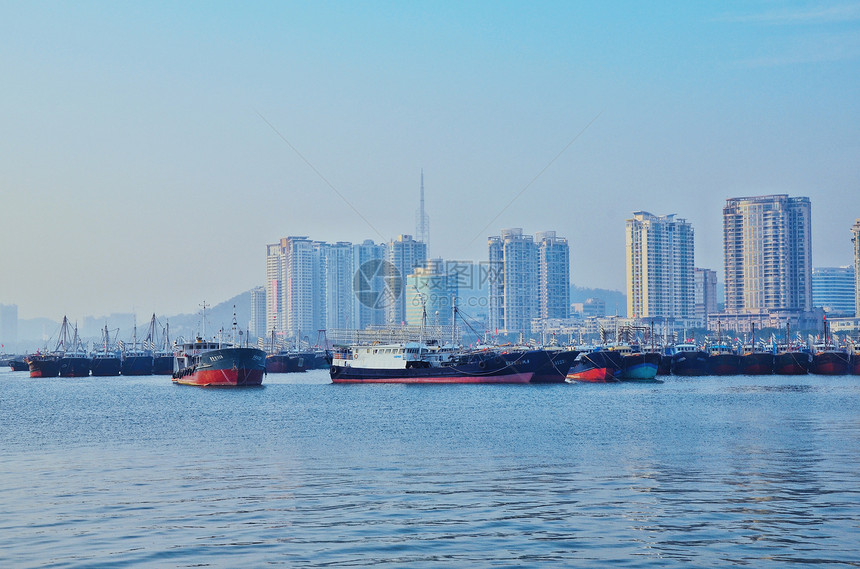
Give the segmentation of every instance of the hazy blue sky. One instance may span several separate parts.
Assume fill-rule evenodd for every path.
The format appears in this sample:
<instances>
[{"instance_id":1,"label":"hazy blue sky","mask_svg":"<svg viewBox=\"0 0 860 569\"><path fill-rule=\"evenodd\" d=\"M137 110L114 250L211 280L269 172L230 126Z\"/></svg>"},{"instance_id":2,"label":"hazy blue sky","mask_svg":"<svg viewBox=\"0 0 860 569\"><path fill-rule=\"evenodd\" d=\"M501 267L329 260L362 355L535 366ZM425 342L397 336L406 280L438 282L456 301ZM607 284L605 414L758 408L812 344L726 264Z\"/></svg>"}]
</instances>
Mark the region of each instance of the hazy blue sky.
<instances>
[{"instance_id":1,"label":"hazy blue sky","mask_svg":"<svg viewBox=\"0 0 860 569\"><path fill-rule=\"evenodd\" d=\"M433 255L456 259L487 259L486 237L505 227L523 227L527 233L554 229L571 241L573 283L624 290L624 221L636 210L679 215L694 224L697 265L722 270L721 209L727 197L776 193L810 196L813 210L813 257L816 267L851 263L850 226L860 213L860 2L233 2L0 2L0 212L0 303L18 304L20 318L96 315L134 310L143 315L194 311L201 301L218 302L265 281L265 245L287 235L307 235L317 240L378 241L414 231L420 168L424 168ZM336 192L270 127L267 121L335 188ZM338 191L368 220L366 224L338 195ZM510 208L495 217L541 172Z\"/></svg>"}]
</instances>

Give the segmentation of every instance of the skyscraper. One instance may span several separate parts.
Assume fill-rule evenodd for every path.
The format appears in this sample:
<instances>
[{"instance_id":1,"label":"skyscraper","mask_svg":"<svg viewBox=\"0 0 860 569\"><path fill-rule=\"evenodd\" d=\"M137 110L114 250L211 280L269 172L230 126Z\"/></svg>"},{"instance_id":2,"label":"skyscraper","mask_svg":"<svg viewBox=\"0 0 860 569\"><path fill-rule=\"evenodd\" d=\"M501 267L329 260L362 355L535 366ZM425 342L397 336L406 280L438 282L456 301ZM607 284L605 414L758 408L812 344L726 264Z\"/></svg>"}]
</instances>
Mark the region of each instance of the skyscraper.
<instances>
[{"instance_id":1,"label":"skyscraper","mask_svg":"<svg viewBox=\"0 0 860 569\"><path fill-rule=\"evenodd\" d=\"M858 218L852 228L852 242L854 246L854 260L855 282L855 315L860 317L860 218Z\"/></svg>"},{"instance_id":2,"label":"skyscraper","mask_svg":"<svg viewBox=\"0 0 860 569\"><path fill-rule=\"evenodd\" d=\"M382 263L387 261L387 249L385 244L377 244L370 240L353 246L354 270L353 282L354 302L354 314L353 321L355 329L361 330L371 326L385 325L387 316L385 308L387 298L381 294L385 287L384 277L385 271Z\"/></svg>"},{"instance_id":3,"label":"skyscraper","mask_svg":"<svg viewBox=\"0 0 860 569\"><path fill-rule=\"evenodd\" d=\"M710 269L694 268L695 292L695 318L707 327L707 320L709 315L717 312L717 299L716 295L717 285L717 276L716 271Z\"/></svg>"},{"instance_id":4,"label":"skyscraper","mask_svg":"<svg viewBox=\"0 0 860 569\"><path fill-rule=\"evenodd\" d=\"M266 264L266 281L265 285L266 313L265 336L269 336L273 332L283 332L285 326L284 315L283 274L284 270L283 266L284 256L282 242L267 245Z\"/></svg>"},{"instance_id":5,"label":"skyscraper","mask_svg":"<svg viewBox=\"0 0 860 569\"><path fill-rule=\"evenodd\" d=\"M411 235L400 235L389 243L387 249L389 263L398 271L400 279L400 285L397 296L388 306L388 322L397 325L405 322L406 315L405 311L406 305L405 297L403 293L406 283L406 277L411 274L416 267L423 266L427 259L427 247L426 243L414 240Z\"/></svg>"},{"instance_id":6,"label":"skyscraper","mask_svg":"<svg viewBox=\"0 0 860 569\"><path fill-rule=\"evenodd\" d=\"M811 217L810 199L806 197L790 197L783 195L774 195L728 199L723 210L725 267L726 313L739 314L784 309L807 311L812 308Z\"/></svg>"},{"instance_id":7,"label":"skyscraper","mask_svg":"<svg viewBox=\"0 0 860 569\"><path fill-rule=\"evenodd\" d=\"M422 324L423 314L426 309L427 326L450 326L453 320L453 306L454 300L458 295L458 283L456 274L446 272L442 259L433 259L426 261L425 266L415 268L412 274L407 277L407 284L405 292L406 300L406 323L413 326Z\"/></svg>"},{"instance_id":8,"label":"skyscraper","mask_svg":"<svg viewBox=\"0 0 860 569\"><path fill-rule=\"evenodd\" d=\"M812 275L812 284L813 306L822 308L830 316L855 316L855 268L850 266L842 267L825 267L813 268Z\"/></svg>"},{"instance_id":9,"label":"skyscraper","mask_svg":"<svg viewBox=\"0 0 860 569\"><path fill-rule=\"evenodd\" d=\"M555 231L537 232L534 237L538 247L539 271L539 318L565 319L569 317L570 303L570 256L567 238L557 237Z\"/></svg>"},{"instance_id":10,"label":"skyscraper","mask_svg":"<svg viewBox=\"0 0 860 569\"><path fill-rule=\"evenodd\" d=\"M658 216L639 210L626 223L627 312L628 317L677 319L681 320L692 319L695 315L694 245L694 233L691 224L680 218L676 219L674 215Z\"/></svg>"},{"instance_id":11,"label":"skyscraper","mask_svg":"<svg viewBox=\"0 0 860 569\"><path fill-rule=\"evenodd\" d=\"M353 245L343 241L323 247L323 260L325 271L325 325L326 329L350 329L354 327L353 323L354 303L355 298L353 288L354 266Z\"/></svg>"},{"instance_id":12,"label":"skyscraper","mask_svg":"<svg viewBox=\"0 0 860 569\"><path fill-rule=\"evenodd\" d=\"M523 235L522 228L513 228L500 231L502 235L488 238L490 269L489 312L490 326L494 331L511 333L530 332L532 319L539 317L540 304L539 287L539 255L538 246L531 235Z\"/></svg>"},{"instance_id":13,"label":"skyscraper","mask_svg":"<svg viewBox=\"0 0 860 569\"><path fill-rule=\"evenodd\" d=\"M251 308L249 329L250 341L254 341L254 338L266 338L267 334L267 306L266 287L260 286L254 287L251 291Z\"/></svg>"}]
</instances>

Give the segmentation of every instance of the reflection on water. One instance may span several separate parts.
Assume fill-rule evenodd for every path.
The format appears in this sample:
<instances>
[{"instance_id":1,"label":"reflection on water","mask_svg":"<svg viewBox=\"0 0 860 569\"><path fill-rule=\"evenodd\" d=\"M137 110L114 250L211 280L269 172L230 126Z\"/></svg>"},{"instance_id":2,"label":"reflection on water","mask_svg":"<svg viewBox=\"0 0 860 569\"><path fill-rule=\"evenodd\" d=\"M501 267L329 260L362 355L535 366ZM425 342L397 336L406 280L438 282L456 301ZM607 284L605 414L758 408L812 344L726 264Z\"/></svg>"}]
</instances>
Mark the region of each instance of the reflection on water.
<instances>
[{"instance_id":1,"label":"reflection on water","mask_svg":"<svg viewBox=\"0 0 860 569\"><path fill-rule=\"evenodd\" d=\"M860 455L860 383L857 379L779 378L700 378L654 385L574 386L450 386L434 389L381 386L331 387L322 375L282 376L262 390L210 390L175 387L160 378L34 380L12 373L4 374L0 418L3 424L0 468L4 513L0 521L0 563L13 567L200 566L340 566L517 567L621 564L625 566L855 565L860 556L855 534L860 518L857 463Z\"/></svg>"}]
</instances>

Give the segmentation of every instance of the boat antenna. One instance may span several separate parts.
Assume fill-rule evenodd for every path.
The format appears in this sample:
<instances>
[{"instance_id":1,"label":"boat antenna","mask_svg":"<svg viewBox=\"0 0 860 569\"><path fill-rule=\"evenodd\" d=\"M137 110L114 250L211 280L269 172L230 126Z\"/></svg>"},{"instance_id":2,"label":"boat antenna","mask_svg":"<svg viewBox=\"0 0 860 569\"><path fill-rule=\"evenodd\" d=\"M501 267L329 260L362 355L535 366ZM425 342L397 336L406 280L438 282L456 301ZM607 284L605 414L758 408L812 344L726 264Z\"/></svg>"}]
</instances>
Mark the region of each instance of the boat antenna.
<instances>
[{"instance_id":1,"label":"boat antenna","mask_svg":"<svg viewBox=\"0 0 860 569\"><path fill-rule=\"evenodd\" d=\"M452 295L452 304L453 308L452 313L452 334L451 343L452 347L456 346L457 342L456 327L456 322L458 310L457 303L457 297L454 295Z\"/></svg>"},{"instance_id":2,"label":"boat antenna","mask_svg":"<svg viewBox=\"0 0 860 569\"><path fill-rule=\"evenodd\" d=\"M237 317L236 316L236 307L234 303L233 308L232 331L232 341L233 345L236 345Z\"/></svg>"},{"instance_id":3,"label":"boat antenna","mask_svg":"<svg viewBox=\"0 0 860 569\"><path fill-rule=\"evenodd\" d=\"M202 309L202 337L205 341L206 335L206 317L205 312L208 305L206 304L205 299L201 305L200 305Z\"/></svg>"}]
</instances>

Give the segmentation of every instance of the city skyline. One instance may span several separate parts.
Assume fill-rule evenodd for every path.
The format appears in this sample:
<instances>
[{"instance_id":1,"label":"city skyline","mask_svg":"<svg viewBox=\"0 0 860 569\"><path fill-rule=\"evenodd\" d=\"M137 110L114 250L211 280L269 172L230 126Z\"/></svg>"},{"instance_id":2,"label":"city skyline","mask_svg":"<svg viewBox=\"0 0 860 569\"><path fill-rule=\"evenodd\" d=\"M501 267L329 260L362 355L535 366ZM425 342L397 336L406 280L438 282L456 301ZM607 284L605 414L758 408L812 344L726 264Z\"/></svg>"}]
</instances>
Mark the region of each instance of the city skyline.
<instances>
[{"instance_id":1,"label":"city skyline","mask_svg":"<svg viewBox=\"0 0 860 569\"><path fill-rule=\"evenodd\" d=\"M184 313L206 299L224 299L260 284L261 246L285 235L310 235L328 242L388 241L412 230L422 168L434 257L483 260L486 236L500 227L551 227L569 239L572 254L571 281L585 287L625 290L624 237L620 230L630 211L646 210L680 214L697 229L696 266L722 270L721 206L728 197L782 194L809 196L812 202L812 257L814 266L840 266L853 262L848 229L860 213L860 164L858 3L758 2L708 6L686 3L588 5L565 3L354 4L341 3L133 5L16 3L4 6L0 25L4 70L0 191L5 217L0 232L0 303L18 305L21 319L119 313Z\"/></svg>"}]
</instances>

